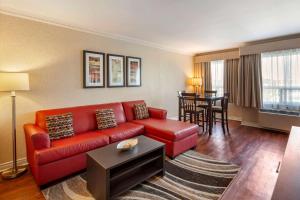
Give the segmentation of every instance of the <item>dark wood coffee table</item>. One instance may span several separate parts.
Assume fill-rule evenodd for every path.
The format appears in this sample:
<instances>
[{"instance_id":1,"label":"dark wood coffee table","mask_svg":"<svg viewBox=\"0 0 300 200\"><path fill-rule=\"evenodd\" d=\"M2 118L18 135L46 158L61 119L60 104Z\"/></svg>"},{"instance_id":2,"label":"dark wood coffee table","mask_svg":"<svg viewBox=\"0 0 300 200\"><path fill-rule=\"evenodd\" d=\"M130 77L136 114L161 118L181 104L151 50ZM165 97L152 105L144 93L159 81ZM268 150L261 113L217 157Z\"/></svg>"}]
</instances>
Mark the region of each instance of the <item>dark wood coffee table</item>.
<instances>
[{"instance_id":1,"label":"dark wood coffee table","mask_svg":"<svg viewBox=\"0 0 300 200\"><path fill-rule=\"evenodd\" d=\"M163 143L154 140L144 136L138 136L138 145L132 149L127 151L121 151L116 148L118 143L114 143L104 147L91 151L87 153L87 187L96 200L100 200L109 199L117 196L155 175L164 175L165 147Z\"/></svg>"}]
</instances>

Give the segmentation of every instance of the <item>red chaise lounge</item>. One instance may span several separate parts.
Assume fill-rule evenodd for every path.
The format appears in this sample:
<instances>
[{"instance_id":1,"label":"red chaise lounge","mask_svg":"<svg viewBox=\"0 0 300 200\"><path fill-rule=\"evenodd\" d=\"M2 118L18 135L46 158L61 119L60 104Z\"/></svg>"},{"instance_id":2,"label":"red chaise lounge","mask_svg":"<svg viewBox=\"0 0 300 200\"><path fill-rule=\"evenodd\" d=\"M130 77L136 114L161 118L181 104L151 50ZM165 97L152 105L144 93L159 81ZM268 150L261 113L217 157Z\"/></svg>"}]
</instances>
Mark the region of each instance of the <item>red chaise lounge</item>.
<instances>
[{"instance_id":1,"label":"red chaise lounge","mask_svg":"<svg viewBox=\"0 0 300 200\"><path fill-rule=\"evenodd\" d=\"M166 119L167 114L166 110L153 108L149 108L150 118L142 120L134 120L133 104L141 103L145 102L141 100L119 103L113 103L83 106L48 110L44 110L36 112L36 117L35 124L24 124L27 153L27 159L32 173L37 184L42 185L82 170L86 168L86 152L106 145L143 134L154 139L166 143L166 154L170 157L174 157L183 152L196 146L198 130L198 126L192 124ZM73 116L73 126L75 135L71 137L50 141L49 136L47 132L45 118L49 115L63 114L71 112ZM115 115L118 126L102 130L98 130L95 114L96 109L110 108L114 110Z\"/></svg>"}]
</instances>

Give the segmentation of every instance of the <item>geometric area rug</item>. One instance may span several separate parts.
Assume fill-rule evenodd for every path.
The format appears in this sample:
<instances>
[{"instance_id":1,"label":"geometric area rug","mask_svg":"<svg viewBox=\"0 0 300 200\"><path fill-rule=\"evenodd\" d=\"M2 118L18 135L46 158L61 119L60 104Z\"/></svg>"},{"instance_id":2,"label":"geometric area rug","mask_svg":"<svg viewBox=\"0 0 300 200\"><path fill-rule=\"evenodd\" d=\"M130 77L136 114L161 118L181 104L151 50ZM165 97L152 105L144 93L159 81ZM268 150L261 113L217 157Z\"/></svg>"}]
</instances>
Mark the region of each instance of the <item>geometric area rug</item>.
<instances>
[{"instance_id":1,"label":"geometric area rug","mask_svg":"<svg viewBox=\"0 0 300 200\"><path fill-rule=\"evenodd\" d=\"M165 177L153 177L118 197L116 199L125 200L186 200L190 199L197 200L218 200L222 195L240 170L239 166L225 162L216 160L191 150L190 150L174 158L173 160L167 159L165 163ZM57 184L43 190L41 190L46 200L95 200L86 188L86 176L84 172L83 174L76 176Z\"/></svg>"}]
</instances>

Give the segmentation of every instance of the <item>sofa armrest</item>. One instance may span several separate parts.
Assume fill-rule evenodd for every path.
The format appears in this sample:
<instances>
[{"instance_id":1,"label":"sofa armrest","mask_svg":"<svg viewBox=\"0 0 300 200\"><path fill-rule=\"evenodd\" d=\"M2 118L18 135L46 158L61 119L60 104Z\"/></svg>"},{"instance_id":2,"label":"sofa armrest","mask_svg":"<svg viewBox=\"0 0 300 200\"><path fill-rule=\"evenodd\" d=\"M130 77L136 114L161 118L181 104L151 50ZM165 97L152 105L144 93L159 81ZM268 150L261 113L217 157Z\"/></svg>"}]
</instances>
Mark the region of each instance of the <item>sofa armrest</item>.
<instances>
[{"instance_id":1,"label":"sofa armrest","mask_svg":"<svg viewBox=\"0 0 300 200\"><path fill-rule=\"evenodd\" d=\"M50 146L50 139L48 133L43 129L39 127L34 124L25 124L24 127L25 136L27 148L29 146L35 150L43 149L45 148L49 148Z\"/></svg>"},{"instance_id":2,"label":"sofa armrest","mask_svg":"<svg viewBox=\"0 0 300 200\"><path fill-rule=\"evenodd\" d=\"M148 107L148 110L151 118L164 119L166 119L167 115L167 111L163 109L154 108L150 107Z\"/></svg>"}]
</instances>

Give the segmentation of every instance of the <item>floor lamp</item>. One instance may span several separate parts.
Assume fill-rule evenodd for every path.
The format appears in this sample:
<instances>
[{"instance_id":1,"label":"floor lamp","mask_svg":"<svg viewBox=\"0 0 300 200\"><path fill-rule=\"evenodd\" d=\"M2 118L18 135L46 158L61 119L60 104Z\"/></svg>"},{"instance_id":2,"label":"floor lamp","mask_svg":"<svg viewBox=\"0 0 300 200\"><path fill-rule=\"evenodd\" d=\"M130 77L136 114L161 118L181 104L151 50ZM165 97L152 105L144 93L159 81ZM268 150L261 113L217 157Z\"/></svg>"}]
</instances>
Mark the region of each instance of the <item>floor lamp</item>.
<instances>
[{"instance_id":1,"label":"floor lamp","mask_svg":"<svg viewBox=\"0 0 300 200\"><path fill-rule=\"evenodd\" d=\"M16 108L15 104L16 98L16 91L20 91L29 90L29 77L27 73L0 73L0 91L9 92L11 92L12 108L12 133L13 155L13 164L12 168L7 169L2 172L1 175L3 179L12 179L20 176L26 172L27 170L27 166L25 165L18 166L17 164L16 139Z\"/></svg>"}]
</instances>

